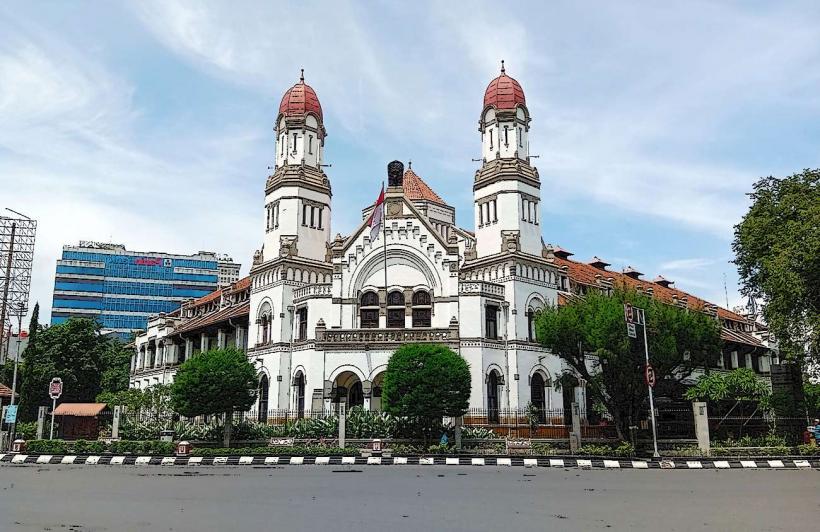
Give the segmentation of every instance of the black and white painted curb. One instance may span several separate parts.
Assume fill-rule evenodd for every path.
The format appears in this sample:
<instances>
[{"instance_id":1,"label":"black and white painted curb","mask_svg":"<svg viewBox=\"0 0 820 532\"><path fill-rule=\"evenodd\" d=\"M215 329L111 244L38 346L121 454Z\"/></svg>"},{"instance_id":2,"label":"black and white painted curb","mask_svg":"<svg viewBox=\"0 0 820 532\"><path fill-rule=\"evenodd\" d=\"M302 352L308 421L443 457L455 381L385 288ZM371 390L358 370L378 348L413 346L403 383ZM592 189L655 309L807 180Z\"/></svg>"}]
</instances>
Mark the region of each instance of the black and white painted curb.
<instances>
[{"instance_id":1,"label":"black and white painted curb","mask_svg":"<svg viewBox=\"0 0 820 532\"><path fill-rule=\"evenodd\" d=\"M250 456L186 457L116 455L58 455L0 454L0 463L10 464L69 465L126 465L197 466L226 465L237 466L316 465L350 466L359 465L502 466L596 469L674 469L681 470L704 469L820 469L820 459L784 459L748 460L730 459L724 460L702 459L685 460L679 459L644 460L594 459L534 457L390 457Z\"/></svg>"}]
</instances>

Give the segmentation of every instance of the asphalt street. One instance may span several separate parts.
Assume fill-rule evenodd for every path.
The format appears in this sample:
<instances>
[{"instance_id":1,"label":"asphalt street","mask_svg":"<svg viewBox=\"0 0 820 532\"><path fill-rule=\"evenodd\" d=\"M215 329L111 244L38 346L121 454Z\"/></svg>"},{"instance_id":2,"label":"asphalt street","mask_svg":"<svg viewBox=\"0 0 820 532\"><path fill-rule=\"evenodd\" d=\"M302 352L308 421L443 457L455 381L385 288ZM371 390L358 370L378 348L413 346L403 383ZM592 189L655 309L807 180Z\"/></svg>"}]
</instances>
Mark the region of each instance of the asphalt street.
<instances>
[{"instance_id":1,"label":"asphalt street","mask_svg":"<svg viewBox=\"0 0 820 532\"><path fill-rule=\"evenodd\" d=\"M683 530L815 530L820 514L820 471L812 470L591 470L418 466L217 467L14 466L0 466L0 531L238 531L242 530L427 531L631 530L636 531Z\"/></svg>"}]
</instances>

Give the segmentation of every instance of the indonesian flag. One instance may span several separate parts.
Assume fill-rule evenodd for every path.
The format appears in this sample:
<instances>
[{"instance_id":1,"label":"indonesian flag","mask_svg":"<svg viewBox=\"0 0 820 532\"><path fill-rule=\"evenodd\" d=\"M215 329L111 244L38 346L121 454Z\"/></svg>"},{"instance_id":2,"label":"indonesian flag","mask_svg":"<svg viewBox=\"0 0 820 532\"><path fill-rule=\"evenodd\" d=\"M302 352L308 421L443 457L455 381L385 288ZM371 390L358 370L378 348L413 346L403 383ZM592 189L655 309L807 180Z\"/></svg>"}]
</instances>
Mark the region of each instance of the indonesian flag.
<instances>
[{"instance_id":1,"label":"indonesian flag","mask_svg":"<svg viewBox=\"0 0 820 532\"><path fill-rule=\"evenodd\" d=\"M382 188L370 217L368 224L370 227L370 235L371 241L374 241L378 235L379 228L380 228L383 218L384 189L384 185L382 183Z\"/></svg>"}]
</instances>

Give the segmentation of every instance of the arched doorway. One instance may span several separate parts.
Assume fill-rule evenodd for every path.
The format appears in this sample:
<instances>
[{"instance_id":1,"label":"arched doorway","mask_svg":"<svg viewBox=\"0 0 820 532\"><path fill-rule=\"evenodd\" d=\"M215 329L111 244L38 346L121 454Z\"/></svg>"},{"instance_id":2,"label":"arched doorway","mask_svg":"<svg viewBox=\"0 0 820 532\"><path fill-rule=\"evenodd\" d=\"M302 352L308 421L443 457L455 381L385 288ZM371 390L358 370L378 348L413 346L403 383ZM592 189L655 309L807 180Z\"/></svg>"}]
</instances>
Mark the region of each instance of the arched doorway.
<instances>
[{"instance_id":1,"label":"arched doorway","mask_svg":"<svg viewBox=\"0 0 820 532\"><path fill-rule=\"evenodd\" d=\"M362 385L362 381L355 381L350 388L348 395L348 408L352 408L364 405L364 397Z\"/></svg>"},{"instance_id":2,"label":"arched doorway","mask_svg":"<svg viewBox=\"0 0 820 532\"><path fill-rule=\"evenodd\" d=\"M263 423L267 421L268 409L269 387L269 380L267 375L263 374L259 381L258 405L257 420L258 421Z\"/></svg>"},{"instance_id":3,"label":"arched doorway","mask_svg":"<svg viewBox=\"0 0 820 532\"><path fill-rule=\"evenodd\" d=\"M304 374L300 370L294 378L293 382L295 395L295 402L297 417L298 419L304 417L305 405L305 388L306 380Z\"/></svg>"},{"instance_id":4,"label":"arched doorway","mask_svg":"<svg viewBox=\"0 0 820 532\"><path fill-rule=\"evenodd\" d=\"M546 422L546 381L539 370L532 375L530 384L531 392L530 402L536 410L538 422L542 424Z\"/></svg>"},{"instance_id":5,"label":"arched doorway","mask_svg":"<svg viewBox=\"0 0 820 532\"><path fill-rule=\"evenodd\" d=\"M333 402L337 404L342 403L346 404L348 410L356 406L363 406L364 402L364 395L361 381L357 374L351 371L344 371L336 378L334 383L335 391L333 398Z\"/></svg>"},{"instance_id":6,"label":"arched doorway","mask_svg":"<svg viewBox=\"0 0 820 532\"><path fill-rule=\"evenodd\" d=\"M487 412L488 422L493 423L499 423L499 401L498 392L500 376L496 370L492 370L488 375L486 380L487 386Z\"/></svg>"}]
</instances>

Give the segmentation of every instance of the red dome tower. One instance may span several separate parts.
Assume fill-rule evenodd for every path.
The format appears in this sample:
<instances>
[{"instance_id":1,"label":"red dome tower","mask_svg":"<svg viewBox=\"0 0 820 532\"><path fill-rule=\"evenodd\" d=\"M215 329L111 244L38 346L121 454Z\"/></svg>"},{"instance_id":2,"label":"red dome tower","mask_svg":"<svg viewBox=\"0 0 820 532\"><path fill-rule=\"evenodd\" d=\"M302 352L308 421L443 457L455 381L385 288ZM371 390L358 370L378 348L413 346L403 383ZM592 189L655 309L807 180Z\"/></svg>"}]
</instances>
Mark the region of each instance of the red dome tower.
<instances>
[{"instance_id":1,"label":"red dome tower","mask_svg":"<svg viewBox=\"0 0 820 532\"><path fill-rule=\"evenodd\" d=\"M279 114L289 117L304 117L307 113L312 113L321 121L323 120L322 109L318 98L313 88L304 82L304 70L302 69L300 80L283 95L279 108Z\"/></svg>"},{"instance_id":2,"label":"red dome tower","mask_svg":"<svg viewBox=\"0 0 820 532\"><path fill-rule=\"evenodd\" d=\"M476 240L476 257L481 258L508 251L517 251L539 257L542 251L540 228L540 182L537 170L530 165L529 142L530 117L524 92L518 81L508 75L502 60L500 74L489 83L484 93L483 106L479 122L482 145L482 166L476 173L474 185Z\"/></svg>"},{"instance_id":3,"label":"red dome tower","mask_svg":"<svg viewBox=\"0 0 820 532\"><path fill-rule=\"evenodd\" d=\"M280 102L275 128L276 136L275 171L267 178L266 189L265 242L259 259L262 263L278 258L295 256L324 263L329 239L330 221L331 184L323 168L323 152L326 135L321 104L313 88L306 84L303 69L299 81L285 92Z\"/></svg>"},{"instance_id":4,"label":"red dome tower","mask_svg":"<svg viewBox=\"0 0 820 532\"><path fill-rule=\"evenodd\" d=\"M318 168L321 164L322 153L326 131L323 125L323 111L317 95L313 88L304 82L304 70L302 70L299 81L285 92L280 102L276 128L277 134L277 145L276 162L277 166L282 166L295 164L311 166Z\"/></svg>"},{"instance_id":5,"label":"red dome tower","mask_svg":"<svg viewBox=\"0 0 820 532\"><path fill-rule=\"evenodd\" d=\"M490 82L485 91L484 100L484 107L492 106L500 110L515 109L518 105L525 106L526 104L525 96L522 88L518 81L506 74L503 59L502 61L501 74Z\"/></svg>"}]
</instances>

